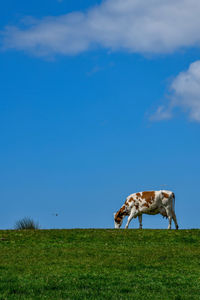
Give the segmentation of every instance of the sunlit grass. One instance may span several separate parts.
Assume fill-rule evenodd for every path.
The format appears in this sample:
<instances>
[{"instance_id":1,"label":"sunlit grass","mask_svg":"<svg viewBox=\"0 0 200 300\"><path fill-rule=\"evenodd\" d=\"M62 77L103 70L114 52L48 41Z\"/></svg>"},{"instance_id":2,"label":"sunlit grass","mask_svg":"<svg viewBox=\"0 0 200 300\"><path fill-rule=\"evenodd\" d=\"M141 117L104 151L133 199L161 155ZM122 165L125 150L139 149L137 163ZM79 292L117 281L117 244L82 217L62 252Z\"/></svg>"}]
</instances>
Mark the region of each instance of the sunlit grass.
<instances>
[{"instance_id":1,"label":"sunlit grass","mask_svg":"<svg viewBox=\"0 0 200 300\"><path fill-rule=\"evenodd\" d=\"M59 230L17 231L0 231L0 299L163 299L200 299L200 230L169 231L165 230L94 230Z\"/></svg>"}]
</instances>

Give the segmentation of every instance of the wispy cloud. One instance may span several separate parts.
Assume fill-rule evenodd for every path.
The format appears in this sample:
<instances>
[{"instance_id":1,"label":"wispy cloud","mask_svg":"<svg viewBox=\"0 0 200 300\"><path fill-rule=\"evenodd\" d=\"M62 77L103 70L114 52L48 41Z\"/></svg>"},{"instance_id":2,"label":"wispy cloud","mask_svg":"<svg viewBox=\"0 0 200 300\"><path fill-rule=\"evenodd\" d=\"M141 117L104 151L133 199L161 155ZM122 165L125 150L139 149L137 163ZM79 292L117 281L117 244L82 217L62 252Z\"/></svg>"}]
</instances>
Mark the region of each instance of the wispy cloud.
<instances>
[{"instance_id":1,"label":"wispy cloud","mask_svg":"<svg viewBox=\"0 0 200 300\"><path fill-rule=\"evenodd\" d=\"M86 73L88 75L86 76L91 76L103 70L103 67L95 66L91 69L91 70Z\"/></svg>"},{"instance_id":2,"label":"wispy cloud","mask_svg":"<svg viewBox=\"0 0 200 300\"><path fill-rule=\"evenodd\" d=\"M102 47L113 50L122 50L134 53L170 53L182 47L200 46L200 0L170 0L166 1L160 0L106 0L100 5L93 7L84 13L76 12L56 17L46 17L26 26L6 26L2 32L2 45L4 49L13 49L27 51L39 56L46 56L59 54L64 55L74 55L86 51L95 47Z\"/></svg>"},{"instance_id":3,"label":"wispy cloud","mask_svg":"<svg viewBox=\"0 0 200 300\"><path fill-rule=\"evenodd\" d=\"M151 116L151 120L159 120L168 119L172 117L173 110L176 108L179 108L185 112L189 116L190 120L200 122L200 59L190 65L188 69L184 72L181 72L173 81L170 87L170 94L168 104L165 106L160 106L157 110L153 116Z\"/></svg>"},{"instance_id":4,"label":"wispy cloud","mask_svg":"<svg viewBox=\"0 0 200 300\"><path fill-rule=\"evenodd\" d=\"M154 114L150 116L150 120L153 121L158 121L167 120L172 118L172 108L170 107L165 107L164 105L160 105L162 106L159 106Z\"/></svg>"}]
</instances>

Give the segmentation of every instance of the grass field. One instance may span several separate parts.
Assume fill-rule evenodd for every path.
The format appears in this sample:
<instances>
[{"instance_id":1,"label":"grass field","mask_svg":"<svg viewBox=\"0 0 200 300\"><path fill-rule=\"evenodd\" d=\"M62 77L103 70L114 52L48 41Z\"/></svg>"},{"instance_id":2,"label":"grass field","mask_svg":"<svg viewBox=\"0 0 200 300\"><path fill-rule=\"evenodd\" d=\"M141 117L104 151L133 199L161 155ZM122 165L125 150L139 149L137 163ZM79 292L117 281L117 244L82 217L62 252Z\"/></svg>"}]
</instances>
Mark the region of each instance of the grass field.
<instances>
[{"instance_id":1,"label":"grass field","mask_svg":"<svg viewBox=\"0 0 200 300\"><path fill-rule=\"evenodd\" d=\"M200 299L200 230L182 230L178 231L156 230L95 230L91 229L85 230L53 230L21 231L0 231L0 299L104 299L192 299Z\"/></svg>"}]
</instances>

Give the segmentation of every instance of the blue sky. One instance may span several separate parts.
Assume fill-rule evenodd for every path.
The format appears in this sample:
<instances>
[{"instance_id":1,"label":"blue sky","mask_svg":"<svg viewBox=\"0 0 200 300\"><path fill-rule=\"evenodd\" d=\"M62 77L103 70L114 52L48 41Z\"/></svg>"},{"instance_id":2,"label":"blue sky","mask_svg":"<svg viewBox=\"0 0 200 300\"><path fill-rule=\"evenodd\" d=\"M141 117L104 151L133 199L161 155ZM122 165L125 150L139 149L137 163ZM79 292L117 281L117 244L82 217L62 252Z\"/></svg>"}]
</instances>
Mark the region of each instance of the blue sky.
<instances>
[{"instance_id":1,"label":"blue sky","mask_svg":"<svg viewBox=\"0 0 200 300\"><path fill-rule=\"evenodd\" d=\"M198 213L200 206L199 192L200 146L199 132L200 120L200 71L199 54L200 36L198 28L200 5L196 0L169 1L164 8L162 0L150 0L148 6L144 0L111 0L103 1L70 0L14 1L8 0L1 5L0 14L0 42L1 46L0 59L0 129L1 133L0 146L0 196L2 205L0 215L0 229L13 228L15 221L25 216L30 216L39 222L42 228L113 228L113 212L120 208L126 196L137 191L157 189L170 189L176 193L176 212L180 228L199 228L199 218ZM144 228L166 228L168 223L159 216L146 216L142 219ZM138 220L133 220L129 228L138 228Z\"/></svg>"}]
</instances>

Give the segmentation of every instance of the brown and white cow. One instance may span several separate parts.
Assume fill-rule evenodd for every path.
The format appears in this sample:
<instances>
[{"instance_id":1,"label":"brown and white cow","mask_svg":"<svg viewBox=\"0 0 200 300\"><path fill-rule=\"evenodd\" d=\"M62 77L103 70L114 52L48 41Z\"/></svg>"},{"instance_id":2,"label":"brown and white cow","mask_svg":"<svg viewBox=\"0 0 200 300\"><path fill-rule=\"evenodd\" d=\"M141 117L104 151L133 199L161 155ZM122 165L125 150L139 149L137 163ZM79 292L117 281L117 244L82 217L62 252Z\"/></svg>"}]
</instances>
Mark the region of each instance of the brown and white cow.
<instances>
[{"instance_id":1,"label":"brown and white cow","mask_svg":"<svg viewBox=\"0 0 200 300\"><path fill-rule=\"evenodd\" d=\"M177 220L175 213L175 194L171 191L161 190L159 191L146 191L132 194L127 197L125 202L118 212L114 214L114 218L115 228L120 228L122 224L124 216L128 216L127 224L126 224L125 228L128 228L130 221L134 218L138 217L141 230L142 228L142 214L149 214L151 215L160 214L164 217L168 218L169 222L168 229L171 229L171 222L173 218L177 230L178 228Z\"/></svg>"}]
</instances>

